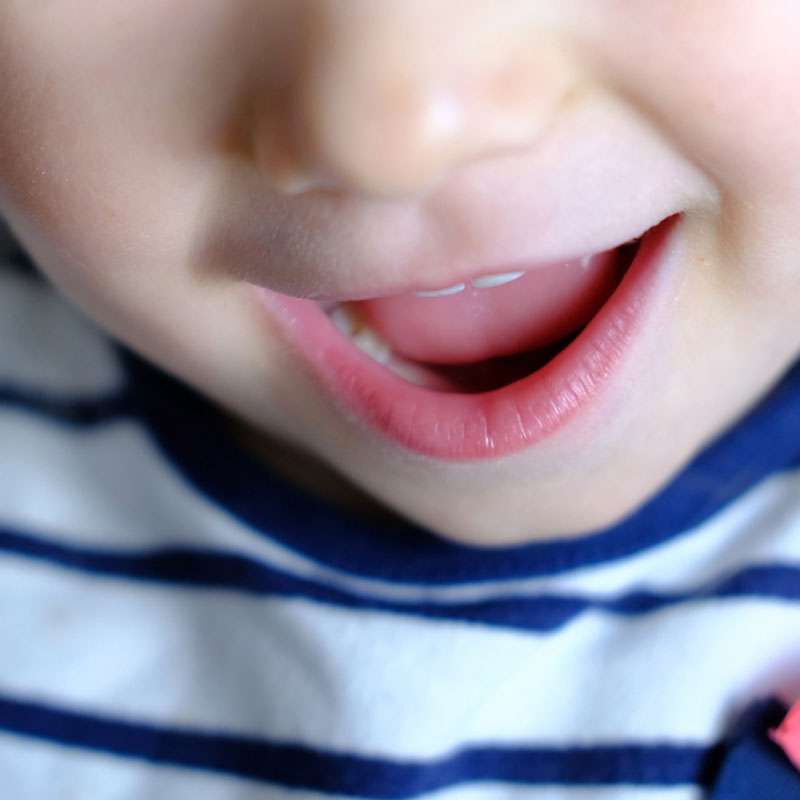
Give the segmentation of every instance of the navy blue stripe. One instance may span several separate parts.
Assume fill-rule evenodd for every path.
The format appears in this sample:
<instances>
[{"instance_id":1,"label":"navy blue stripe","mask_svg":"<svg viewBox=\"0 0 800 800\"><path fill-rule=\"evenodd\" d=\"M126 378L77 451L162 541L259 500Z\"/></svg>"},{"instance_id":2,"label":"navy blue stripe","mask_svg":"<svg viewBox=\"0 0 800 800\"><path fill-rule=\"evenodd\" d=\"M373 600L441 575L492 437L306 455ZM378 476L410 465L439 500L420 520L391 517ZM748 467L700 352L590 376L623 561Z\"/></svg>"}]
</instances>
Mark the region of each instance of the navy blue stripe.
<instances>
[{"instance_id":1,"label":"navy blue stripe","mask_svg":"<svg viewBox=\"0 0 800 800\"><path fill-rule=\"evenodd\" d=\"M703 747L665 743L649 745L623 744L617 746L554 748L471 747L436 761L389 760L331 753L305 747L219 733L154 726L71 711L0 695L0 729L22 736L167 765L218 772L288 788L372 798L408 798L464 783L486 781L531 785L552 783L574 785L601 784L673 785L684 784L710 785L720 768L724 746Z\"/></svg>"},{"instance_id":2,"label":"navy blue stripe","mask_svg":"<svg viewBox=\"0 0 800 800\"><path fill-rule=\"evenodd\" d=\"M290 575L251 558L217 551L176 548L126 555L105 551L64 545L0 528L0 550L92 574L155 582L181 587L194 587L230 590L261 596L299 597L341 607L379 611L432 619L468 622L490 626L543 632L558 629L588 610L599 610L622 615L642 615L680 604L728 598L759 597L800 603L800 568L784 565L762 565L746 568L719 581L686 593L631 592L616 598L600 599L576 595L545 594L533 596L512 596L476 602L399 602L370 597Z\"/></svg>"},{"instance_id":3,"label":"navy blue stripe","mask_svg":"<svg viewBox=\"0 0 800 800\"><path fill-rule=\"evenodd\" d=\"M218 407L119 344L115 346L129 379L128 392L97 404L59 404L46 398L16 395L5 389L5 400L71 423L89 424L126 415L143 422L171 463L198 491L261 534L332 568L363 576L417 584L445 584L512 579L555 573L621 558L693 530L766 476L800 464L800 363L794 367L768 397L739 424L701 453L682 473L640 510L616 526L568 540L543 541L521 546L486 549L455 544L411 523L375 524L348 516L321 499L316 499L269 472L255 456L241 449L224 425Z\"/></svg>"},{"instance_id":4,"label":"navy blue stripe","mask_svg":"<svg viewBox=\"0 0 800 800\"><path fill-rule=\"evenodd\" d=\"M45 283L46 280L28 254L24 251L0 218L0 270L14 274L39 283Z\"/></svg>"},{"instance_id":5,"label":"navy blue stripe","mask_svg":"<svg viewBox=\"0 0 800 800\"><path fill-rule=\"evenodd\" d=\"M123 389L103 397L69 398L46 392L21 389L7 385L0 384L0 407L15 409L48 417L59 424L83 428L110 423L117 419L130 417L136 410L127 391Z\"/></svg>"}]
</instances>

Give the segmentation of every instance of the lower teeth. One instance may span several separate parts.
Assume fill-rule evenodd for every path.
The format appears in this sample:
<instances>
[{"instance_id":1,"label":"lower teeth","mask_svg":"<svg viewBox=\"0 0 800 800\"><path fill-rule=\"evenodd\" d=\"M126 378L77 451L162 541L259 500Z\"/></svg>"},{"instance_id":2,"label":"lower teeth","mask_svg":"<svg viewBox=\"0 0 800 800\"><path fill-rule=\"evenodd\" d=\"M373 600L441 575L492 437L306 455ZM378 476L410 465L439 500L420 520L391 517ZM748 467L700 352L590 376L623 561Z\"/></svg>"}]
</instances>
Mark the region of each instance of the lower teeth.
<instances>
[{"instance_id":1,"label":"lower teeth","mask_svg":"<svg viewBox=\"0 0 800 800\"><path fill-rule=\"evenodd\" d=\"M328 315L336 328L345 336L352 341L359 350L407 381L423 387L444 390L454 388L451 383L424 366L410 362L395 355L387 342L363 320L357 309L348 304L340 304L328 311Z\"/></svg>"},{"instance_id":2,"label":"lower teeth","mask_svg":"<svg viewBox=\"0 0 800 800\"><path fill-rule=\"evenodd\" d=\"M578 335L577 331L562 341L538 350L467 365L438 365L434 367L407 360L393 353L389 344L363 320L356 308L349 304L340 304L327 311L334 326L362 352L408 382L426 388L443 392L472 393L490 391L525 377L540 368L562 350Z\"/></svg>"},{"instance_id":3,"label":"lower teeth","mask_svg":"<svg viewBox=\"0 0 800 800\"><path fill-rule=\"evenodd\" d=\"M337 329L352 341L362 351L380 363L385 364L390 360L392 353L390 346L370 327L364 321L356 310L352 306L340 304L329 313L330 318Z\"/></svg>"}]
</instances>

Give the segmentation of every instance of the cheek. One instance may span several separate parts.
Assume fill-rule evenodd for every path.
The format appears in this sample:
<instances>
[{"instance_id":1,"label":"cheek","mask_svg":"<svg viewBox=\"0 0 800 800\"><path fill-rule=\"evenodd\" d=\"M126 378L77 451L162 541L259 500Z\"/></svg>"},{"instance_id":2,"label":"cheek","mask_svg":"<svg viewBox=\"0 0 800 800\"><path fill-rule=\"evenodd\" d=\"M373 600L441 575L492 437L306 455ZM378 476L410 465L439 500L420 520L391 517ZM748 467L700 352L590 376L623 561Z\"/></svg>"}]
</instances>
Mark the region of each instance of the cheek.
<instances>
[{"instance_id":1,"label":"cheek","mask_svg":"<svg viewBox=\"0 0 800 800\"><path fill-rule=\"evenodd\" d=\"M110 3L100 11L88 0L79 0L28 12L0 11L0 74L11 77L1 89L3 112L0 116L0 202L14 225L40 247L55 250L76 265L98 259L107 264L119 264L155 243L174 253L177 243L190 234L210 179L208 170L226 126L236 119L236 107L248 79L246 57L231 59L230 52L246 53L247 43L234 44L243 29L239 3L223 4L209 0L178 0L166 4L147 0L134 4Z\"/></svg>"},{"instance_id":2,"label":"cheek","mask_svg":"<svg viewBox=\"0 0 800 800\"><path fill-rule=\"evenodd\" d=\"M599 69L689 157L713 178L723 194L757 201L800 201L800 186L796 178L800 154L800 47L800 5L784 0L765 0L756 4L729 0L688 0L679 3L635 4L613 0L608 5L592 6L599 45L591 44Z\"/></svg>"},{"instance_id":3,"label":"cheek","mask_svg":"<svg viewBox=\"0 0 800 800\"><path fill-rule=\"evenodd\" d=\"M127 26L109 13L95 14L95 28L48 23L33 13L27 26L4 27L10 16L0 9L0 74L14 76L0 88L0 209L35 260L59 288L101 326L152 361L196 385L235 395L244 375L253 375L255 359L248 351L249 331L242 315L229 313L236 299L196 279L194 247L225 176L216 141L233 116L229 103L235 103L249 76L220 66L224 54L228 62L237 21L224 10L240 5L197 0L192 39L182 51L175 26L162 18L180 5L188 11L188 2L133 4ZM160 13L167 32L151 30ZM122 15L125 4L114 4L114 12Z\"/></svg>"}]
</instances>

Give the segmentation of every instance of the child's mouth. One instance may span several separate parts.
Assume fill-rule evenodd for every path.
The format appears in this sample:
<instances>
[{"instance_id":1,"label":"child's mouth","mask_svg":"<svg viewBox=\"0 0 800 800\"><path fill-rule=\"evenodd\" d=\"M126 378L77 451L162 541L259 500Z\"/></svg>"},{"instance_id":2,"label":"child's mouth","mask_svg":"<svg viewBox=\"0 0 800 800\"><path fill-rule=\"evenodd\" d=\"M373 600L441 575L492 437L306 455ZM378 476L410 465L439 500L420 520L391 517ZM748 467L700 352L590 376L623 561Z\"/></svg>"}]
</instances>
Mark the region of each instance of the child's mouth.
<instances>
[{"instance_id":1,"label":"child's mouth","mask_svg":"<svg viewBox=\"0 0 800 800\"><path fill-rule=\"evenodd\" d=\"M622 246L590 258L479 278L456 286L377 299L328 304L323 306L337 329L350 339L359 349L407 381L440 392L473 394L496 390L523 378L543 367L572 342L616 290L633 261L641 236Z\"/></svg>"},{"instance_id":2,"label":"child's mouth","mask_svg":"<svg viewBox=\"0 0 800 800\"><path fill-rule=\"evenodd\" d=\"M617 375L647 317L653 322L655 298L668 299L668 292L660 290L681 217L677 215L663 221L639 237L605 253L524 273L472 279L472 285L415 291L389 297L328 303L297 299L255 286L275 332L275 325L346 420L366 425L404 448L426 456L451 461L496 458L532 446L598 405L597 399L615 386L621 400L625 390ZM546 270L552 270L552 284L548 289ZM645 370L644 355L636 365Z\"/></svg>"}]
</instances>

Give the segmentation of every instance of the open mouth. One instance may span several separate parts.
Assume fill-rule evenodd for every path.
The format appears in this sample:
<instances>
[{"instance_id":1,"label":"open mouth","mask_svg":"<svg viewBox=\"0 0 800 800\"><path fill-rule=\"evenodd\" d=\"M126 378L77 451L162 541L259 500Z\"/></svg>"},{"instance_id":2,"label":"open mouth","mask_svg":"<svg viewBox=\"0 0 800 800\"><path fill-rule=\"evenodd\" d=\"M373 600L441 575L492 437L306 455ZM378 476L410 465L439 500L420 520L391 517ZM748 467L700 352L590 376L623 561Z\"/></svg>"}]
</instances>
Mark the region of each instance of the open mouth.
<instances>
[{"instance_id":1,"label":"open mouth","mask_svg":"<svg viewBox=\"0 0 800 800\"><path fill-rule=\"evenodd\" d=\"M403 379L434 391L473 394L497 390L528 376L543 367L570 345L615 292L634 260L641 236L613 250L594 257L538 269L485 277L444 289L411 293L401 297L329 304L323 307L336 328L363 352Z\"/></svg>"},{"instance_id":2,"label":"open mouth","mask_svg":"<svg viewBox=\"0 0 800 800\"><path fill-rule=\"evenodd\" d=\"M357 429L373 431L404 449L431 458L455 461L495 458L533 446L577 418L600 420L600 398L614 390L615 404L624 409L627 397L619 365L637 351L643 373L655 356L651 345L635 348L640 332L654 327L654 317L663 313L671 293L663 286L677 260L669 256L682 220L678 213L613 250L570 262L501 274L477 276L451 287L418 287L404 294L325 304L292 297L254 286L271 335L279 333L340 416Z\"/></svg>"}]
</instances>

